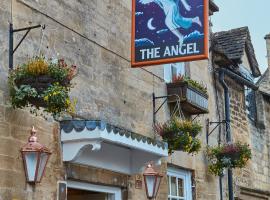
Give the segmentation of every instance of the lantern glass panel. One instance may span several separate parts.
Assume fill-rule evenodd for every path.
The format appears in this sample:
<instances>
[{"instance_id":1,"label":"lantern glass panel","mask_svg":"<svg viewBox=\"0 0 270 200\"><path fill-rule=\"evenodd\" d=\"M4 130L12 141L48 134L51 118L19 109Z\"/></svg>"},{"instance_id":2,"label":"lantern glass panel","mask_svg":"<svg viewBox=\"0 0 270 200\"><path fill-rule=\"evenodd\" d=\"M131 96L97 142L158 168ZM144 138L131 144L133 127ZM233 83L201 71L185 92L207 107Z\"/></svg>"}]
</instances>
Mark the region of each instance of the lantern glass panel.
<instances>
[{"instance_id":1,"label":"lantern glass panel","mask_svg":"<svg viewBox=\"0 0 270 200\"><path fill-rule=\"evenodd\" d=\"M37 182L40 182L41 178L43 174L43 172L45 169L45 168L49 155L48 153L41 153L40 158L39 167L38 169Z\"/></svg>"},{"instance_id":2,"label":"lantern glass panel","mask_svg":"<svg viewBox=\"0 0 270 200\"><path fill-rule=\"evenodd\" d=\"M26 168L28 176L28 181L33 182L35 181L35 176L37 164L38 152L26 152L25 154L24 152Z\"/></svg>"},{"instance_id":3,"label":"lantern glass panel","mask_svg":"<svg viewBox=\"0 0 270 200\"><path fill-rule=\"evenodd\" d=\"M161 181L162 176L161 178L161 176L157 176L157 180L155 190L155 194L154 192L156 198L158 191Z\"/></svg>"},{"instance_id":4,"label":"lantern glass panel","mask_svg":"<svg viewBox=\"0 0 270 200\"><path fill-rule=\"evenodd\" d=\"M149 197L153 197L154 196L154 192L155 182L156 176L147 176L145 177L147 188L147 189Z\"/></svg>"}]
</instances>

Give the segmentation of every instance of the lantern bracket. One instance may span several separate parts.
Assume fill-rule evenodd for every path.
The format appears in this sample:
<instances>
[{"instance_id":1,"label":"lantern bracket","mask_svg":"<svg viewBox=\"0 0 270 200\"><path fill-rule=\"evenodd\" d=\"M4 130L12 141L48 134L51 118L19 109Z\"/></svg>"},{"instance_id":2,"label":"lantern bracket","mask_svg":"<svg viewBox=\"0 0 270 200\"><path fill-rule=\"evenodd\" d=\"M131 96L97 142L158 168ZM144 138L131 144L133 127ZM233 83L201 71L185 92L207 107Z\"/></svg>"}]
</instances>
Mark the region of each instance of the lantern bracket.
<instances>
[{"instance_id":1,"label":"lantern bracket","mask_svg":"<svg viewBox=\"0 0 270 200\"><path fill-rule=\"evenodd\" d=\"M209 142L209 137L220 125L229 123L228 121L224 120L216 122L212 121L208 121L210 120L208 118L206 121L206 136L207 146ZM210 125L212 125L215 124L215 126L211 131L210 129Z\"/></svg>"},{"instance_id":2,"label":"lantern bracket","mask_svg":"<svg viewBox=\"0 0 270 200\"><path fill-rule=\"evenodd\" d=\"M13 58L14 54L23 41L31 30L33 29L40 28L40 26L43 30L45 29L45 25L38 25L27 27L16 29L13 28L13 24L11 22L9 25L9 69L13 69ZM18 32L22 32L20 31L27 31L18 43L15 48L13 47L14 37L14 33Z\"/></svg>"}]
</instances>

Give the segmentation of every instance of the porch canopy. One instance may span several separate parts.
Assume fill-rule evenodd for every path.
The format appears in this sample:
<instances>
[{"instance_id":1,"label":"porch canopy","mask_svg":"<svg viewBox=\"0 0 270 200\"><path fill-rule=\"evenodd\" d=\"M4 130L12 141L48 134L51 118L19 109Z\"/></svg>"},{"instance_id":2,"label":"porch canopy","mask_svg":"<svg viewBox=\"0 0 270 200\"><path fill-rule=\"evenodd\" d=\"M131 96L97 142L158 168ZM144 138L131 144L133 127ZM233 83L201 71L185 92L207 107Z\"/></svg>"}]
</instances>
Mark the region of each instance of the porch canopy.
<instances>
[{"instance_id":1,"label":"porch canopy","mask_svg":"<svg viewBox=\"0 0 270 200\"><path fill-rule=\"evenodd\" d=\"M109 170L126 174L133 174L141 172L149 161L159 163L161 158L168 156L167 144L129 131L109 124L103 121L97 120L70 120L61 122L61 136L63 156L63 161L77 163L85 165Z\"/></svg>"}]
</instances>

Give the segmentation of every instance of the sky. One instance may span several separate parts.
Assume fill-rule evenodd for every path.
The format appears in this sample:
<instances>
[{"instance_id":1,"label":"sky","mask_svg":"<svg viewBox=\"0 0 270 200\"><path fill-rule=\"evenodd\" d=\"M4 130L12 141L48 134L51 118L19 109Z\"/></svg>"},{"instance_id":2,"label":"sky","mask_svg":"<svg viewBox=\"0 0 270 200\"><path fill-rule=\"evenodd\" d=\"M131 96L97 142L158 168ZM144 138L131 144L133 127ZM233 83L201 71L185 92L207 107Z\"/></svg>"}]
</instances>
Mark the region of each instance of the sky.
<instances>
[{"instance_id":1,"label":"sky","mask_svg":"<svg viewBox=\"0 0 270 200\"><path fill-rule=\"evenodd\" d=\"M255 53L262 73L266 70L267 66L266 49L266 43L264 39L266 34L270 33L270 22L269 24L270 16L270 0L255 0L257 1L251 0L213 0L219 7L220 11L214 14L211 18L213 24L212 28L214 32L229 30L235 28L246 26L248 26L250 31L251 35L252 42L255 49Z\"/></svg>"}]
</instances>

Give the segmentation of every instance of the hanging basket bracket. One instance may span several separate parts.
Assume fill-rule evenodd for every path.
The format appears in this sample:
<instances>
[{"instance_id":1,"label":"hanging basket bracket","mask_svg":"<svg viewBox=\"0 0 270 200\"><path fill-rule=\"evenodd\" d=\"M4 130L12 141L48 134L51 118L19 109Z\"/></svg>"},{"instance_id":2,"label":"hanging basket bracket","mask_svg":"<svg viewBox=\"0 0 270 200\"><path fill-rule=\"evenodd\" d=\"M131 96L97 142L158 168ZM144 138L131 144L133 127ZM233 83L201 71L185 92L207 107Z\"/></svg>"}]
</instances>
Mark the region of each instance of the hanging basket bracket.
<instances>
[{"instance_id":1,"label":"hanging basket bracket","mask_svg":"<svg viewBox=\"0 0 270 200\"><path fill-rule=\"evenodd\" d=\"M9 69L13 69L13 58L14 54L23 41L31 30L33 29L40 28L40 26L43 30L45 29L45 25L38 25L27 27L16 29L13 28L13 24L11 22L9 25ZM14 33L18 32L22 32L20 31L27 31L18 43L14 49L14 45L13 47L14 40Z\"/></svg>"}]
</instances>

